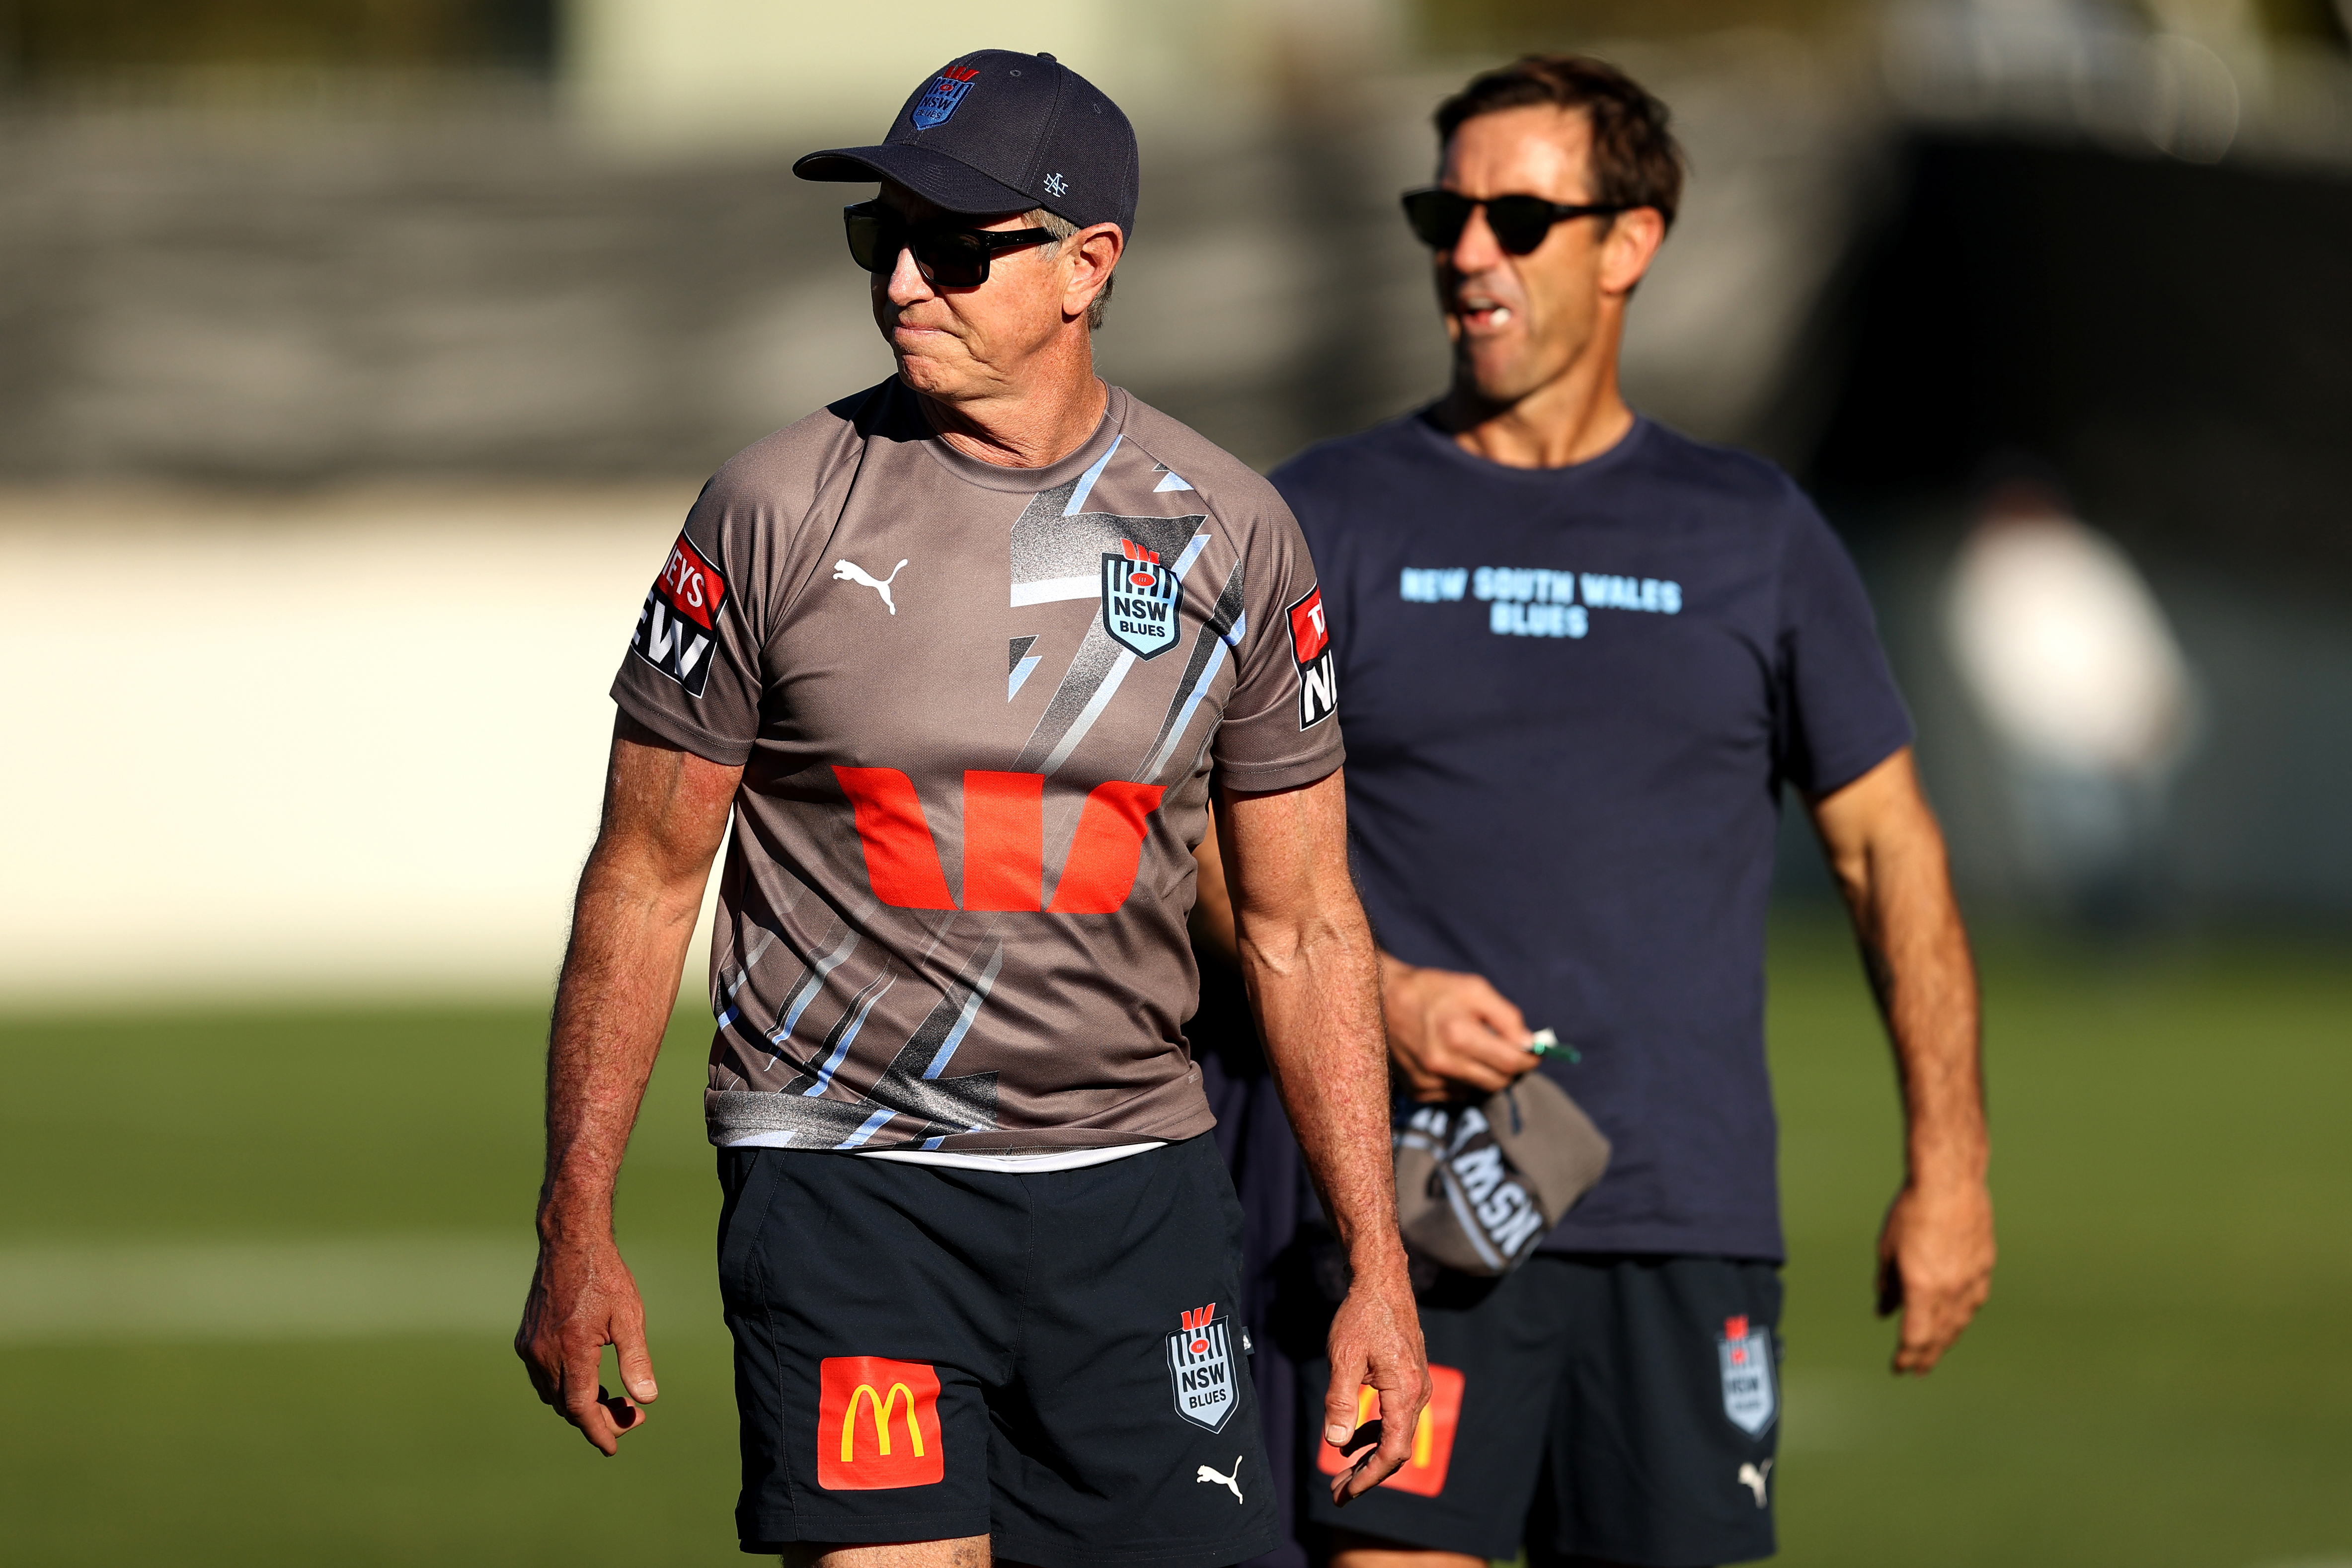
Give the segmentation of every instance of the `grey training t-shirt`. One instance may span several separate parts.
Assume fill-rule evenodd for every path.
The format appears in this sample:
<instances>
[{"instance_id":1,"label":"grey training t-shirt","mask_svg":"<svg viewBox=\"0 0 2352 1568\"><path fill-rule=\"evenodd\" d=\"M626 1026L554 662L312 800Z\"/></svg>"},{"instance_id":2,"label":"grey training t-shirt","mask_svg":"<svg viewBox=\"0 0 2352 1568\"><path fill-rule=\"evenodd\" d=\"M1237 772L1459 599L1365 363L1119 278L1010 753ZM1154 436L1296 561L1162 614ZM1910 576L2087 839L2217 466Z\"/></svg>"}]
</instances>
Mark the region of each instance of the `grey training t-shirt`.
<instances>
[{"instance_id":1,"label":"grey training t-shirt","mask_svg":"<svg viewBox=\"0 0 2352 1568\"><path fill-rule=\"evenodd\" d=\"M1189 429L1112 387L1102 425L1080 451L1045 469L1003 468L963 457L938 438L896 377L751 446L707 484L648 598L612 694L632 719L698 756L745 767L722 877L712 976L715 1034L706 1108L713 1142L811 1148L1034 1152L1192 1137L1213 1123L1181 1032L1198 985L1185 931L1213 767L1242 792L1294 788L1328 776L1342 762L1332 658L1312 563L1291 513L1262 478Z\"/></svg>"}]
</instances>

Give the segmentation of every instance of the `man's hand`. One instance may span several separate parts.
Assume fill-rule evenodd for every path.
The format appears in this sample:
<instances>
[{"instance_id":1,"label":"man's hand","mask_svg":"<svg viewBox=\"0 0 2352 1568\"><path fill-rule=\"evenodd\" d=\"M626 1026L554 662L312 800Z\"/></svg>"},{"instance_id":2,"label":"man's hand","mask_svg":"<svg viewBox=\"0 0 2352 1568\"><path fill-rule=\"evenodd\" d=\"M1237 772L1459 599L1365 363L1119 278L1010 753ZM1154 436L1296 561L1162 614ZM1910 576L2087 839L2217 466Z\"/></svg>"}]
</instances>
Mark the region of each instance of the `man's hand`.
<instances>
[{"instance_id":1,"label":"man's hand","mask_svg":"<svg viewBox=\"0 0 2352 1568\"><path fill-rule=\"evenodd\" d=\"M1894 1371L1924 1376L1958 1339L1989 1295L1995 1258L1993 1214L1989 1190L1980 1180L1931 1191L1908 1184L1891 1204L1878 1243L1878 1312L1881 1317L1901 1311Z\"/></svg>"},{"instance_id":2,"label":"man's hand","mask_svg":"<svg viewBox=\"0 0 2352 1568\"><path fill-rule=\"evenodd\" d=\"M1402 1274L1372 1283L1358 1276L1335 1318L1328 1339L1331 1375L1327 1392L1325 1441L1353 1458L1360 1388L1370 1385L1378 1394L1378 1442L1330 1482L1333 1502L1340 1507L1380 1484L1409 1461L1419 1417L1431 1394L1424 1346L1409 1280Z\"/></svg>"},{"instance_id":3,"label":"man's hand","mask_svg":"<svg viewBox=\"0 0 2352 1568\"><path fill-rule=\"evenodd\" d=\"M1381 954L1382 1003L1391 1055L1417 1100L1439 1102L1469 1089L1486 1095L1498 1091L1538 1066L1540 1058L1527 1047L1533 1037L1520 1011L1480 975L1411 965L1384 952Z\"/></svg>"},{"instance_id":4,"label":"man's hand","mask_svg":"<svg viewBox=\"0 0 2352 1568\"><path fill-rule=\"evenodd\" d=\"M643 1424L645 1414L638 1406L658 1398L645 1332L645 1314L635 1282L610 1238L598 1245L577 1245L562 1240L543 1241L515 1346L539 1394L607 1457L616 1455L621 1436ZM600 1384L601 1350L607 1343L615 1346L624 1396L611 1395Z\"/></svg>"}]
</instances>

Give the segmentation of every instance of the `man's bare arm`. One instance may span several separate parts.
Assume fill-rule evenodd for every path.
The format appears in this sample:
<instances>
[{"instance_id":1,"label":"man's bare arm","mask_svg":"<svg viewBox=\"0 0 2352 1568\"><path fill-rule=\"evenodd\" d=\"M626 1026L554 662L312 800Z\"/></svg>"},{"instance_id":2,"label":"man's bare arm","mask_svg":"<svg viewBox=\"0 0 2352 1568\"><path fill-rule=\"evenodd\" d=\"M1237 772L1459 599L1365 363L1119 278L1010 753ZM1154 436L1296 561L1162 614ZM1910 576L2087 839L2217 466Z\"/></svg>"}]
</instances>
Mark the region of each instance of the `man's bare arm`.
<instances>
[{"instance_id":1,"label":"man's bare arm","mask_svg":"<svg viewBox=\"0 0 2352 1568\"><path fill-rule=\"evenodd\" d=\"M1379 1484L1406 1461L1420 1411L1430 1394L1425 1355L1396 1218L1388 1083L1374 947L1348 870L1344 786L1338 773L1312 786L1265 795L1224 794L1223 847L1241 968L1288 1116L1352 1267L1352 1282L1330 1330L1325 1438L1343 1446L1356 1427L1358 1389L1368 1383L1380 1394L1382 1433L1377 1450L1333 1481L1334 1499L1343 1502Z\"/></svg>"},{"instance_id":2,"label":"man's bare arm","mask_svg":"<svg viewBox=\"0 0 2352 1568\"><path fill-rule=\"evenodd\" d=\"M1951 888L1942 835L1919 787L1911 751L1906 747L1853 782L1811 805L1815 821L1852 915L1869 980L1894 1045L1906 1121L1906 1178L1889 1211L1879 1242L1879 1311L1903 1310L1895 1370L1925 1374L1957 1340L1988 1295L1996 1251L1988 1178L1989 1143L1980 1071L1979 997L1972 959Z\"/></svg>"},{"instance_id":3,"label":"man's bare arm","mask_svg":"<svg viewBox=\"0 0 2352 1568\"><path fill-rule=\"evenodd\" d=\"M614 1238L614 1198L623 1155L673 1006L711 860L724 833L741 768L723 766L671 746L624 716L615 725L599 835L582 876L551 1029L546 1107L547 1161L537 1218L541 1247L515 1345L540 1394L608 1457L616 1453L620 1436L643 1421L637 1405L656 1397L640 1297ZM597 1384L603 1347L614 1344L625 1396L610 1396Z\"/></svg>"}]
</instances>

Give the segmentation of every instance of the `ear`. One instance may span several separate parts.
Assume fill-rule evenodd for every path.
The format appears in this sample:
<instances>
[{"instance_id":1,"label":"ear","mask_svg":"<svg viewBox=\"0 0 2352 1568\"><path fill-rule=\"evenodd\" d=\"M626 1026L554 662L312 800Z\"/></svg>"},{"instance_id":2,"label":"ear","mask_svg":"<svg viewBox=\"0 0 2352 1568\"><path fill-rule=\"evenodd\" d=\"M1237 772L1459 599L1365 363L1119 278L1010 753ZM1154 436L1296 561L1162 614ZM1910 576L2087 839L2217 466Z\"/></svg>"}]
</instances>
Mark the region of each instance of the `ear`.
<instances>
[{"instance_id":1,"label":"ear","mask_svg":"<svg viewBox=\"0 0 2352 1568\"><path fill-rule=\"evenodd\" d=\"M1064 244L1064 254L1069 260L1062 309L1066 321L1082 317L1108 282L1124 249L1124 236L1118 225L1104 222L1081 230Z\"/></svg>"},{"instance_id":2,"label":"ear","mask_svg":"<svg viewBox=\"0 0 2352 1568\"><path fill-rule=\"evenodd\" d=\"M1630 293L1642 279L1664 241L1666 227L1663 216L1654 207L1637 207L1618 215L1603 241L1598 279L1602 293L1621 297Z\"/></svg>"}]
</instances>

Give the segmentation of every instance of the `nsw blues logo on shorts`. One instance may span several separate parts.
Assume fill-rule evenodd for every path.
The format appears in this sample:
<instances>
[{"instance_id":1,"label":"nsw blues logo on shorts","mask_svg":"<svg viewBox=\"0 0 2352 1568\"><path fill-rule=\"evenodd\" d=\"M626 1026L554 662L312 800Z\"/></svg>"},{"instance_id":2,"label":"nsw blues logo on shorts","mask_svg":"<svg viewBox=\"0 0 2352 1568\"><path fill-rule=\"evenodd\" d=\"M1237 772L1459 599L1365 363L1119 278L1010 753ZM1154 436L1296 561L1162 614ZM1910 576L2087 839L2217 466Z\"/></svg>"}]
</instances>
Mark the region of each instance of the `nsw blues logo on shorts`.
<instances>
[{"instance_id":1,"label":"nsw blues logo on shorts","mask_svg":"<svg viewBox=\"0 0 2352 1568\"><path fill-rule=\"evenodd\" d=\"M1751 1331L1748 1319L1743 1315L1727 1318L1717 1343L1725 1413L1730 1421L1751 1436L1759 1436L1773 1421L1778 1408L1768 1330Z\"/></svg>"},{"instance_id":2,"label":"nsw blues logo on shorts","mask_svg":"<svg viewBox=\"0 0 2352 1568\"><path fill-rule=\"evenodd\" d=\"M1181 1312L1181 1329L1167 1337L1166 1343L1176 1411L1184 1419L1215 1434L1228 1422L1238 1405L1237 1373L1231 1352L1228 1323L1215 1320L1215 1304Z\"/></svg>"},{"instance_id":3,"label":"nsw blues logo on shorts","mask_svg":"<svg viewBox=\"0 0 2352 1568\"><path fill-rule=\"evenodd\" d=\"M940 75L917 102L911 116L913 125L919 131L927 131L946 121L955 110L978 74L977 68L950 67Z\"/></svg>"},{"instance_id":4,"label":"nsw blues logo on shorts","mask_svg":"<svg viewBox=\"0 0 2352 1568\"><path fill-rule=\"evenodd\" d=\"M1100 556L1102 625L1113 641L1146 661L1176 647L1181 639L1181 582L1154 552L1122 538L1120 554L1104 553Z\"/></svg>"}]
</instances>

